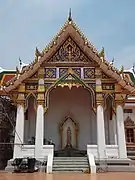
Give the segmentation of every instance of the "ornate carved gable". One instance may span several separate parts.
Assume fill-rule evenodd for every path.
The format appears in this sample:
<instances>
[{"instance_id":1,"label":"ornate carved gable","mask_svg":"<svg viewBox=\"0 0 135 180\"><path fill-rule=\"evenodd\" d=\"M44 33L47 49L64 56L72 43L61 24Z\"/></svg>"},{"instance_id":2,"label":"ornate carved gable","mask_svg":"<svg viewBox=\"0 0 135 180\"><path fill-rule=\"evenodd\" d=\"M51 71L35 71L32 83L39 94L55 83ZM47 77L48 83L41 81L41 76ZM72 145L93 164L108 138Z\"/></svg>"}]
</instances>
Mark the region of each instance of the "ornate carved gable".
<instances>
[{"instance_id":1,"label":"ornate carved gable","mask_svg":"<svg viewBox=\"0 0 135 180\"><path fill-rule=\"evenodd\" d=\"M57 66L57 62L60 63L64 62L64 65L66 61L67 65L65 66L70 66L70 63L75 64L76 62L75 66L79 66L79 64L85 67L86 64L89 64L86 66L99 66L106 75L115 79L118 83L120 85L130 93L134 93L135 92L135 88L125 81L118 71L104 59L96 49L88 40L79 29L73 20L68 20L57 35L53 38L52 42L41 52L39 52L37 48L35 54L36 56L34 60L34 61L23 70L22 74L18 74L17 77L12 84L10 84L3 90L8 93L15 89L24 81L28 78L32 77L38 70L39 68L43 67L44 64L47 68L46 63L50 64L53 63Z\"/></svg>"},{"instance_id":2,"label":"ornate carved gable","mask_svg":"<svg viewBox=\"0 0 135 180\"><path fill-rule=\"evenodd\" d=\"M98 65L94 61L87 57L77 44L71 37L68 37L65 41L60 47L57 51L48 61L49 62L60 62L58 63L63 62L71 63L80 62L87 63L95 65Z\"/></svg>"},{"instance_id":3,"label":"ornate carved gable","mask_svg":"<svg viewBox=\"0 0 135 180\"><path fill-rule=\"evenodd\" d=\"M128 116L124 123L125 126L135 126L134 122L133 122L129 116Z\"/></svg>"}]
</instances>

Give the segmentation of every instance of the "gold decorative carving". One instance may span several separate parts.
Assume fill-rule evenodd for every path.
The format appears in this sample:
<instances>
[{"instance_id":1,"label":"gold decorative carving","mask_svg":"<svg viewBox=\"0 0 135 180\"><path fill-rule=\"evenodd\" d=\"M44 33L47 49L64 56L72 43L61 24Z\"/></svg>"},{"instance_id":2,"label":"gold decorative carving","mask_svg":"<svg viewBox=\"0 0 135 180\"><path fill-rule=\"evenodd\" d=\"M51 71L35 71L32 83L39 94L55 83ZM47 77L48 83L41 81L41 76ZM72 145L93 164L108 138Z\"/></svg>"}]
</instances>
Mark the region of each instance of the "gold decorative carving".
<instances>
[{"instance_id":1,"label":"gold decorative carving","mask_svg":"<svg viewBox=\"0 0 135 180\"><path fill-rule=\"evenodd\" d=\"M40 93L41 92L45 92L45 85L43 83L42 85L38 85L38 92Z\"/></svg>"},{"instance_id":2,"label":"gold decorative carving","mask_svg":"<svg viewBox=\"0 0 135 180\"><path fill-rule=\"evenodd\" d=\"M105 90L115 90L115 85L113 84L108 84L110 83L106 84L108 83L104 84L106 83L102 84L102 89Z\"/></svg>"},{"instance_id":3,"label":"gold decorative carving","mask_svg":"<svg viewBox=\"0 0 135 180\"><path fill-rule=\"evenodd\" d=\"M25 93L25 84L22 83L19 87L18 90L18 92L23 93Z\"/></svg>"},{"instance_id":4,"label":"gold decorative carving","mask_svg":"<svg viewBox=\"0 0 135 180\"><path fill-rule=\"evenodd\" d=\"M44 93L38 93L38 95L37 100L40 101L44 101L45 99Z\"/></svg>"},{"instance_id":5,"label":"gold decorative carving","mask_svg":"<svg viewBox=\"0 0 135 180\"><path fill-rule=\"evenodd\" d=\"M102 93L96 93L96 102L97 106L100 105L102 105L104 108L104 104L103 95Z\"/></svg>"},{"instance_id":6,"label":"gold decorative carving","mask_svg":"<svg viewBox=\"0 0 135 180\"><path fill-rule=\"evenodd\" d=\"M88 63L92 62L93 64L93 61L88 58L81 50L78 46L72 39L70 36L59 49L51 59L48 60L51 62L90 62Z\"/></svg>"},{"instance_id":7,"label":"gold decorative carving","mask_svg":"<svg viewBox=\"0 0 135 180\"><path fill-rule=\"evenodd\" d=\"M96 79L96 92L98 93L102 92L102 86L101 79Z\"/></svg>"},{"instance_id":8,"label":"gold decorative carving","mask_svg":"<svg viewBox=\"0 0 135 180\"><path fill-rule=\"evenodd\" d=\"M19 93L21 94L18 94L17 101L16 100L17 104L22 105L25 109L25 95L23 93Z\"/></svg>"},{"instance_id":9,"label":"gold decorative carving","mask_svg":"<svg viewBox=\"0 0 135 180\"><path fill-rule=\"evenodd\" d=\"M95 77L98 78L102 78L102 72L100 68L96 68L95 71Z\"/></svg>"},{"instance_id":10,"label":"gold decorative carving","mask_svg":"<svg viewBox=\"0 0 135 180\"><path fill-rule=\"evenodd\" d=\"M116 108L119 104L120 105L123 107L125 103L127 95L126 97L126 94L120 94L122 93L118 94L116 92L115 97L115 102Z\"/></svg>"},{"instance_id":11,"label":"gold decorative carving","mask_svg":"<svg viewBox=\"0 0 135 180\"><path fill-rule=\"evenodd\" d=\"M71 90L72 87L77 87L77 88L81 86L83 86L79 83L72 83L68 82L70 83L63 83L65 82L58 84L58 86L62 87L62 88L66 86Z\"/></svg>"},{"instance_id":12,"label":"gold decorative carving","mask_svg":"<svg viewBox=\"0 0 135 180\"><path fill-rule=\"evenodd\" d=\"M37 90L37 84L35 84L29 83L31 84L26 84L26 90Z\"/></svg>"},{"instance_id":13,"label":"gold decorative carving","mask_svg":"<svg viewBox=\"0 0 135 180\"><path fill-rule=\"evenodd\" d=\"M100 85L96 85L96 92L102 92L102 86Z\"/></svg>"},{"instance_id":14,"label":"gold decorative carving","mask_svg":"<svg viewBox=\"0 0 135 180\"><path fill-rule=\"evenodd\" d=\"M38 73L38 78L40 79L44 78L44 72L45 74L44 69L45 68L39 68Z\"/></svg>"}]
</instances>

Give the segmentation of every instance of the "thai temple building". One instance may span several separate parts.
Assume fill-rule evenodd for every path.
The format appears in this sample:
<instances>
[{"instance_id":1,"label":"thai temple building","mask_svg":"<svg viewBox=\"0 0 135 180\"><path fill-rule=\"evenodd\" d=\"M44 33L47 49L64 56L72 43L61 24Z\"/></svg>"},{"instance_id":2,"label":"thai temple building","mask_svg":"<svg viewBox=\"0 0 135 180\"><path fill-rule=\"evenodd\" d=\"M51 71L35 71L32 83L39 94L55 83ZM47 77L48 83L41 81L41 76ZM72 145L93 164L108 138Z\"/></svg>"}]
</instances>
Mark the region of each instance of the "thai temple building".
<instances>
[{"instance_id":1,"label":"thai temple building","mask_svg":"<svg viewBox=\"0 0 135 180\"><path fill-rule=\"evenodd\" d=\"M113 61L106 60L104 48L99 52L89 41L80 30L75 23L70 15L64 25L59 32L53 39L47 47L41 51L37 47L35 51L35 59L28 64L24 64L20 59L20 66L16 70L10 71L0 68L0 96L9 98L17 111L14 113L15 123L13 154L13 159L17 158L32 157L38 159L43 159L47 158L48 168L48 172L52 172L53 166L53 161L55 157L61 157L88 156L90 163L92 158L100 160L108 159L119 160L129 160L128 152L135 151L135 78L134 67L128 70L122 66L119 70L113 65Z\"/></svg>"}]
</instances>

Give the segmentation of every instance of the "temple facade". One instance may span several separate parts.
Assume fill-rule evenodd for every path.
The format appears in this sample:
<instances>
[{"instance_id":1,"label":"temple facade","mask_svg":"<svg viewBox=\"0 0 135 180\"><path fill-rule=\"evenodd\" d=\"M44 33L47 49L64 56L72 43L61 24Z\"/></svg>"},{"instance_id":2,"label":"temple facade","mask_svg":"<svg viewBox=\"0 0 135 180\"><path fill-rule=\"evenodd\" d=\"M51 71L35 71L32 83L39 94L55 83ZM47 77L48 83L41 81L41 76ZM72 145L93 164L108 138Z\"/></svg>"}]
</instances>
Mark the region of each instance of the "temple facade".
<instances>
[{"instance_id":1,"label":"temple facade","mask_svg":"<svg viewBox=\"0 0 135 180\"><path fill-rule=\"evenodd\" d=\"M66 148L70 148L71 152L75 149L82 153L89 153L93 154L95 158L104 159L108 158L127 159L127 150L135 150L135 144L135 86L134 69L126 71L123 67L119 70L113 66L113 62L106 61L103 48L99 53L83 34L72 19L68 19L58 34L54 38L46 48L40 52L36 47L34 61L27 66L20 61L20 66L14 71L1 70L0 76L1 80L1 86L0 95L9 97L16 108L16 126L14 132L14 141L13 158L26 157L35 157L36 159L48 157L51 154L55 155L62 151L66 151Z\"/></svg>"}]
</instances>

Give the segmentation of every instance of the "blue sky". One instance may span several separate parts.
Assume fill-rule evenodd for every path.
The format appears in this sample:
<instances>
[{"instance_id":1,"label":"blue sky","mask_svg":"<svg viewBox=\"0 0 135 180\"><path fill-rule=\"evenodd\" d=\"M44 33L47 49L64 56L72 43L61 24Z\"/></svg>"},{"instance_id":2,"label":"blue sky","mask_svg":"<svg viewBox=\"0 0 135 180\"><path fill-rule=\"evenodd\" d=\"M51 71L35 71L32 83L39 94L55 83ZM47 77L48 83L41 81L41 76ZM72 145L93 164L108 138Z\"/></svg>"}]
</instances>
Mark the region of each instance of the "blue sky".
<instances>
[{"instance_id":1,"label":"blue sky","mask_svg":"<svg viewBox=\"0 0 135 180\"><path fill-rule=\"evenodd\" d=\"M100 50L103 45L105 47L106 55L109 62L115 57L115 64L118 68L122 65L124 65L126 70L131 67L135 61L135 0L129 0L131 1L123 0L65 0L67 1L61 0L0 0L0 66L7 69L15 69L16 65L18 65L18 61L19 55L24 63L30 63L33 59L36 45L41 51L45 47L52 38L59 30L64 23L67 17L69 8L72 7L72 16L74 20L83 32L88 38L96 48Z\"/></svg>"}]
</instances>

